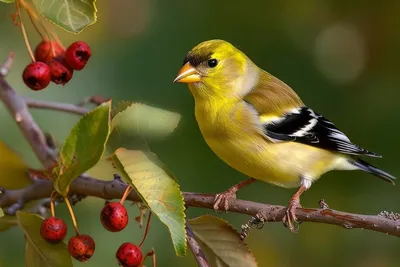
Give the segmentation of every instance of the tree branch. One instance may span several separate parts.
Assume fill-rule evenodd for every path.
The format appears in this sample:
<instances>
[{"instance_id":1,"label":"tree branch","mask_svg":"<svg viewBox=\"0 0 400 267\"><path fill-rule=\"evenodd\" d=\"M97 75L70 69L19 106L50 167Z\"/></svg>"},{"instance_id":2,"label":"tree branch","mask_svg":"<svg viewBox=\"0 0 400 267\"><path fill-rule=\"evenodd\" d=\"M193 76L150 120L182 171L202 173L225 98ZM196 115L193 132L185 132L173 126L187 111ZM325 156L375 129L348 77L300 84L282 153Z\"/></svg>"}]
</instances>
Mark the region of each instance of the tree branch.
<instances>
[{"instance_id":1,"label":"tree branch","mask_svg":"<svg viewBox=\"0 0 400 267\"><path fill-rule=\"evenodd\" d=\"M0 98L7 108L9 112L16 122L24 136L32 148L37 157L45 167L51 167L56 160L46 143L44 134L33 119L23 98L18 95L4 79L8 73L13 61L13 55L11 52L5 64L1 67L0 76Z\"/></svg>"},{"instance_id":2,"label":"tree branch","mask_svg":"<svg viewBox=\"0 0 400 267\"><path fill-rule=\"evenodd\" d=\"M0 99L5 105L17 123L21 131L42 163L46 167L52 166L56 159L47 145L43 133L33 119L29 112L27 102L33 107L60 110L77 114L82 114L85 110L73 105L57 103L46 103L42 101L32 100L27 101L16 93L4 79L7 74L12 63L13 56L11 53L8 59L0 68ZM323 223L335 225L350 229L359 228L366 229L400 237L400 215L387 212L377 215L366 215L347 213L326 208L314 209L306 209L302 208L296 210L296 215L299 220L309 222ZM118 179L104 181L85 176L80 176L71 184L70 192L80 195L97 197L104 199L113 199L120 198L126 189L126 185ZM1 190L0 199L0 207L11 207L17 203L21 206L25 203L30 201L48 197L53 190L52 182L48 180L36 180L33 184L25 188L17 190ZM252 202L243 200L233 200L230 204L229 211L253 216L261 214L267 222L281 222L286 212L286 207ZM184 193L184 199L187 207L195 207L213 209L214 195L206 194ZM126 199L137 202L141 199L133 190Z\"/></svg>"},{"instance_id":3,"label":"tree branch","mask_svg":"<svg viewBox=\"0 0 400 267\"><path fill-rule=\"evenodd\" d=\"M296 210L296 215L300 221L322 223L340 226L346 229L366 229L400 237L400 215L390 215L391 213L385 216L381 215L365 215L342 212L327 208L313 209L301 208ZM108 200L113 199L119 199L123 194L127 185L118 179L107 181L98 180L87 176L81 176L72 183L69 192L81 195L96 197ZM0 197L0 207L7 207L17 202L22 200L26 202L43 198L48 197L51 193L53 189L51 180L37 180L35 183L25 188L17 190L4 190ZM281 222L286 211L286 207L284 206L265 204L238 199L231 202L228 211L254 216L261 212L267 222ZM187 207L193 207L213 209L213 202L215 195L209 194L201 194L185 192L184 197L185 203ZM126 199L137 202L141 201L138 195L133 190Z\"/></svg>"},{"instance_id":4,"label":"tree branch","mask_svg":"<svg viewBox=\"0 0 400 267\"><path fill-rule=\"evenodd\" d=\"M24 98L25 103L26 103L29 108L46 109L58 111L62 111L64 112L71 113L79 115L83 115L90 111L89 110L83 107L77 105L65 103L56 102L52 102L43 100L32 99L28 98Z\"/></svg>"},{"instance_id":5,"label":"tree branch","mask_svg":"<svg viewBox=\"0 0 400 267\"><path fill-rule=\"evenodd\" d=\"M196 239L194 234L188 222L186 221L185 226L186 224L186 228L187 238L188 244L194 256L199 267L208 267L210 266L203 251L200 246Z\"/></svg>"}]
</instances>

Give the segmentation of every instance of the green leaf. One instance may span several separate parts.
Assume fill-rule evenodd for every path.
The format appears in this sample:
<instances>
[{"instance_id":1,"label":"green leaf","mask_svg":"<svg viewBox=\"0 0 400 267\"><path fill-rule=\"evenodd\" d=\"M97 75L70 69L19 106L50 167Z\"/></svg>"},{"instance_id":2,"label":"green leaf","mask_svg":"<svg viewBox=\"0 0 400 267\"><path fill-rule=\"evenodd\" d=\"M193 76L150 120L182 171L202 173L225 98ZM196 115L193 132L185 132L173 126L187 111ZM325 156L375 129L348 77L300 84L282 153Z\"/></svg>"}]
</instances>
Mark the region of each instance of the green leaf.
<instances>
[{"instance_id":1,"label":"green leaf","mask_svg":"<svg viewBox=\"0 0 400 267\"><path fill-rule=\"evenodd\" d=\"M248 248L246 244L240 241L240 236L234 228L225 221L216 217L209 215L205 215L197 218L188 220L188 222L191 227L196 239L206 254L207 259L212 267L240 267L244 266L249 267L256 267L257 265L254 257Z\"/></svg>"},{"instance_id":2,"label":"green leaf","mask_svg":"<svg viewBox=\"0 0 400 267\"><path fill-rule=\"evenodd\" d=\"M167 136L175 130L180 120L180 114L139 103L132 103L124 102L119 105L114 113L116 113L112 120L112 134L121 137L126 137L131 139L140 138L159 140Z\"/></svg>"},{"instance_id":3,"label":"green leaf","mask_svg":"<svg viewBox=\"0 0 400 267\"><path fill-rule=\"evenodd\" d=\"M0 0L0 2L7 3L13 3L16 1L14 0Z\"/></svg>"},{"instance_id":4,"label":"green leaf","mask_svg":"<svg viewBox=\"0 0 400 267\"><path fill-rule=\"evenodd\" d=\"M0 218L4 216L4 213L2 209L0 207Z\"/></svg>"},{"instance_id":5,"label":"green leaf","mask_svg":"<svg viewBox=\"0 0 400 267\"><path fill-rule=\"evenodd\" d=\"M147 153L137 150L128 150L121 148L116 151L112 157L113 163L123 176L136 191L145 203L150 209L169 229L175 250L177 256L184 256L186 252L186 241L184 203L182 194L173 174L160 162L155 154L151 153Z\"/></svg>"},{"instance_id":6,"label":"green leaf","mask_svg":"<svg viewBox=\"0 0 400 267\"><path fill-rule=\"evenodd\" d=\"M21 157L21 156L17 154L10 148L2 142L0 140L0 186L6 189L12 190L19 189L23 188L31 184L31 181L28 176L28 167Z\"/></svg>"},{"instance_id":7,"label":"green leaf","mask_svg":"<svg viewBox=\"0 0 400 267\"><path fill-rule=\"evenodd\" d=\"M10 228L18 225L18 222L16 216L12 215L4 214L4 216L0 217L0 232L8 230ZM37 211L37 206L42 200L35 200L27 203L26 203L21 211L25 211L27 212L34 211L32 212Z\"/></svg>"},{"instance_id":8,"label":"green leaf","mask_svg":"<svg viewBox=\"0 0 400 267\"><path fill-rule=\"evenodd\" d=\"M61 150L60 157L61 163L55 170L57 175L53 181L54 188L62 195L67 195L70 184L73 180L86 171L94 166L100 159L104 153L106 144L110 131L110 120L111 100L102 104L90 112L83 116L73 128L65 141Z\"/></svg>"},{"instance_id":9,"label":"green leaf","mask_svg":"<svg viewBox=\"0 0 400 267\"><path fill-rule=\"evenodd\" d=\"M68 252L67 245L63 242L56 244L51 244L46 241L41 237L40 232L41 224L43 220L40 216L32 213L18 211L17 214L18 223L23 230L26 238L26 248L25 253L26 263L28 267L73 267L71 257Z\"/></svg>"},{"instance_id":10,"label":"green leaf","mask_svg":"<svg viewBox=\"0 0 400 267\"><path fill-rule=\"evenodd\" d=\"M78 33L87 27L95 23L97 20L96 11L97 13L96 3L95 5L96 0L32 0L38 12L42 14L45 18L59 27L64 30L73 33Z\"/></svg>"}]
</instances>

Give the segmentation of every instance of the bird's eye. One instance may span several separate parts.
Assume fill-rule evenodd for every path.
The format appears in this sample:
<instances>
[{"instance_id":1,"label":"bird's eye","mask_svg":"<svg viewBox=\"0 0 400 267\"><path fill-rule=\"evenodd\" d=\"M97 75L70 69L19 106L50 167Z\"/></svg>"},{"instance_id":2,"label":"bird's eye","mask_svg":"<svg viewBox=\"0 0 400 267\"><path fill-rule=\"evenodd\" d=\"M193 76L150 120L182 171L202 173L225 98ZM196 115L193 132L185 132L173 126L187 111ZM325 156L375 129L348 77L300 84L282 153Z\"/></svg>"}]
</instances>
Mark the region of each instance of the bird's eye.
<instances>
[{"instance_id":1,"label":"bird's eye","mask_svg":"<svg viewBox=\"0 0 400 267\"><path fill-rule=\"evenodd\" d=\"M207 62L208 66L211 68L213 68L217 66L218 62L218 60L216 59L209 59Z\"/></svg>"}]
</instances>

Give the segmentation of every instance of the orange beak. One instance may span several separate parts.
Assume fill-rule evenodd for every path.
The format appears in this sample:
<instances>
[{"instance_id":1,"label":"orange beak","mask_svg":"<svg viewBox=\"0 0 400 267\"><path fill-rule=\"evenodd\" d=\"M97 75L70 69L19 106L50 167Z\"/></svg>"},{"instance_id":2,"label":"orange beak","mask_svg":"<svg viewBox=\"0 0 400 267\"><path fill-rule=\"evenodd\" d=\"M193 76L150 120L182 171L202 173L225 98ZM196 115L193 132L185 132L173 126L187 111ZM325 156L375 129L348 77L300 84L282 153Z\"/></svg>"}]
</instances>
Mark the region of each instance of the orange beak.
<instances>
[{"instance_id":1,"label":"orange beak","mask_svg":"<svg viewBox=\"0 0 400 267\"><path fill-rule=\"evenodd\" d=\"M187 62L179 71L177 76L173 82L188 83L200 82L200 76L196 69L188 62Z\"/></svg>"}]
</instances>

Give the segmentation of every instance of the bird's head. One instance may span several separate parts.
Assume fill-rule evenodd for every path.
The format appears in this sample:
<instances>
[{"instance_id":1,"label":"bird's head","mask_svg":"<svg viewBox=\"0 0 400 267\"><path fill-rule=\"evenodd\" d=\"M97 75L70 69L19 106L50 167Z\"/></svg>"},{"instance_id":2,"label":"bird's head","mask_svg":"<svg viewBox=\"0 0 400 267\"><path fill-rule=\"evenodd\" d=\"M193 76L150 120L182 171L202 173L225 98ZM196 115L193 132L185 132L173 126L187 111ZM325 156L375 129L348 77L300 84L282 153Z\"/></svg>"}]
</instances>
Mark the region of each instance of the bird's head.
<instances>
[{"instance_id":1,"label":"bird's head","mask_svg":"<svg viewBox=\"0 0 400 267\"><path fill-rule=\"evenodd\" d=\"M245 85L248 79L252 78L256 75L249 75L248 71L256 72L256 67L247 56L228 42L223 40L210 40L200 43L188 52L184 60L183 66L173 82L187 83L194 96L222 96L235 95L241 86Z\"/></svg>"}]
</instances>

